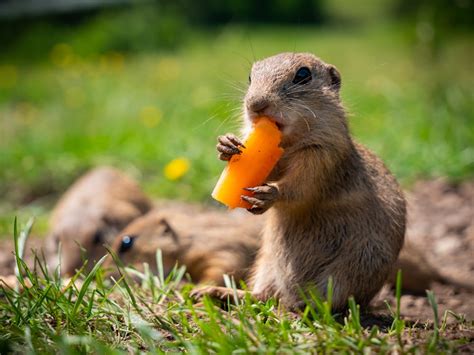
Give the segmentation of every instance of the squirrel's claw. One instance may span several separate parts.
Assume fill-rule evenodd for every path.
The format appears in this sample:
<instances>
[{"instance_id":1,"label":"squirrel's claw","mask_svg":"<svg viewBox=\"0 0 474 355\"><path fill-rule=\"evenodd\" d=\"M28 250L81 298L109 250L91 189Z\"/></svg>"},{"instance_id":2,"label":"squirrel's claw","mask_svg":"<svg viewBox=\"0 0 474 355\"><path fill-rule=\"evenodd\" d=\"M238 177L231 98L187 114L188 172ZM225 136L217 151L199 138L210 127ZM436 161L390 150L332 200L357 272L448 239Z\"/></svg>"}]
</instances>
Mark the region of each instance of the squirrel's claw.
<instances>
[{"instance_id":1,"label":"squirrel's claw","mask_svg":"<svg viewBox=\"0 0 474 355\"><path fill-rule=\"evenodd\" d=\"M246 188L243 190L249 191L254 194L251 196L242 195L241 199L247 202L253 206L247 210L254 214L261 214L268 210L275 202L278 198L279 194L278 188L273 185L263 184L265 185L250 188Z\"/></svg>"},{"instance_id":2,"label":"squirrel's claw","mask_svg":"<svg viewBox=\"0 0 474 355\"><path fill-rule=\"evenodd\" d=\"M218 143L216 147L219 154L218 156L220 160L228 161L233 155L237 154L241 154L240 147L245 148L241 141L234 135L229 133L223 136L218 136Z\"/></svg>"},{"instance_id":3,"label":"squirrel's claw","mask_svg":"<svg viewBox=\"0 0 474 355\"><path fill-rule=\"evenodd\" d=\"M202 286L204 287L199 287L192 290L190 294L191 297L196 300L200 300L206 296L210 297L210 298L222 301L227 301L228 299L233 300L234 296L236 296L240 299L244 299L246 292L242 290L233 290L235 289L219 286Z\"/></svg>"}]
</instances>

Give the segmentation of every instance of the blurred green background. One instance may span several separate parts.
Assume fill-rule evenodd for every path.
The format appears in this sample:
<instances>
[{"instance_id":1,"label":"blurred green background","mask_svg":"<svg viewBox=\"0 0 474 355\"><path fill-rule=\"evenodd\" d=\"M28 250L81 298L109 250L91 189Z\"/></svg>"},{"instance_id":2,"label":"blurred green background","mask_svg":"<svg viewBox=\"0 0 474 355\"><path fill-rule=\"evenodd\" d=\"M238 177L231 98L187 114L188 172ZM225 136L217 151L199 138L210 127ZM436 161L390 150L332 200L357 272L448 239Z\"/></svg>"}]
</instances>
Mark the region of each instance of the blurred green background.
<instances>
[{"instance_id":1,"label":"blurred green background","mask_svg":"<svg viewBox=\"0 0 474 355\"><path fill-rule=\"evenodd\" d=\"M343 75L342 97L349 112L351 129L356 138L378 153L407 188L415 179L443 176L455 181L474 177L474 168L473 13L473 2L468 0L409 0L317 1L313 0L241 1L189 0L152 2L98 1L90 8L74 8L75 1L58 1L72 6L59 9L45 6L34 11L20 11L13 1L0 3L0 194L0 236L10 235L15 214L23 221L31 215L37 216L36 233L44 233L48 212L58 197L75 178L92 166L106 164L121 168L140 180L146 192L153 196L210 202L210 192L224 165L216 159L215 142L217 135L238 130L241 103L252 61L283 51L309 51L336 65Z\"/></svg>"}]
</instances>

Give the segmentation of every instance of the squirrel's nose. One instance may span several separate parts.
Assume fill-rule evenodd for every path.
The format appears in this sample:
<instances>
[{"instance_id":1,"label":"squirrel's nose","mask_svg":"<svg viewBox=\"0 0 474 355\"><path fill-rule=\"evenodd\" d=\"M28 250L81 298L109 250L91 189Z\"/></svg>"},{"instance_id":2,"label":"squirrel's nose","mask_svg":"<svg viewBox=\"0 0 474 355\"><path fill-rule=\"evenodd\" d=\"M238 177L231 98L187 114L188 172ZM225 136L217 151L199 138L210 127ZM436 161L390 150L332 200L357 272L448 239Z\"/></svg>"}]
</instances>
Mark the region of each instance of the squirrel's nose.
<instances>
[{"instance_id":1,"label":"squirrel's nose","mask_svg":"<svg viewBox=\"0 0 474 355\"><path fill-rule=\"evenodd\" d=\"M256 97L248 101L247 105L248 109L256 113L260 113L264 111L269 105L269 101L264 97Z\"/></svg>"}]
</instances>

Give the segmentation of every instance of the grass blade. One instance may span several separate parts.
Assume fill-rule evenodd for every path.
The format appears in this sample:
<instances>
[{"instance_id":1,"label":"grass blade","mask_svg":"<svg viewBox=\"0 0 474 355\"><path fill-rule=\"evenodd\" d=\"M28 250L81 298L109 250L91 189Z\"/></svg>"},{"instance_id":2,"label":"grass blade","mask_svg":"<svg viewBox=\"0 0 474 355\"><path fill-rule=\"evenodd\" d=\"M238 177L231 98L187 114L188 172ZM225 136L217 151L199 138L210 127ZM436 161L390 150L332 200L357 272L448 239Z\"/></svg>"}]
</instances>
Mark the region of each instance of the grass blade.
<instances>
[{"instance_id":1,"label":"grass blade","mask_svg":"<svg viewBox=\"0 0 474 355\"><path fill-rule=\"evenodd\" d=\"M434 316L433 329L433 334L430 341L428 348L429 352L434 352L437 345L439 341L439 316L437 303L434 294L431 290L427 290L426 292L428 300L429 303L432 308Z\"/></svg>"},{"instance_id":2,"label":"grass blade","mask_svg":"<svg viewBox=\"0 0 474 355\"><path fill-rule=\"evenodd\" d=\"M79 308L85 295L90 284L94 278L97 271L105 260L108 255L104 255L95 265L94 267L86 278L81 288L74 306L73 310L72 315L76 315Z\"/></svg>"},{"instance_id":3,"label":"grass blade","mask_svg":"<svg viewBox=\"0 0 474 355\"><path fill-rule=\"evenodd\" d=\"M164 287L165 283L164 270L162 255L162 253L161 249L158 248L156 251L156 260L158 272L158 275L160 283L160 287Z\"/></svg>"}]
</instances>

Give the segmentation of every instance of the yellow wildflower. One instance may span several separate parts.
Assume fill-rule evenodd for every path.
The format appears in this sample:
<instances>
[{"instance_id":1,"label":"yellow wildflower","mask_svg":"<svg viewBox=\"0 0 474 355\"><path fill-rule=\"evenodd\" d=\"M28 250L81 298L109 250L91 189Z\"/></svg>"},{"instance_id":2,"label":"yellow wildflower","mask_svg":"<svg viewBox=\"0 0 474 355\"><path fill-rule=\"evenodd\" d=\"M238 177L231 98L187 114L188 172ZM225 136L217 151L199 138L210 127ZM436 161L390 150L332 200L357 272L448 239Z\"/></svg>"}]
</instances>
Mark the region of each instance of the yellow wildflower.
<instances>
[{"instance_id":1,"label":"yellow wildflower","mask_svg":"<svg viewBox=\"0 0 474 355\"><path fill-rule=\"evenodd\" d=\"M55 45L52 49L50 53L50 57L53 64L59 67L63 68L69 66L73 63L74 59L74 55L72 47L69 45L64 43L60 43Z\"/></svg>"},{"instance_id":2,"label":"yellow wildflower","mask_svg":"<svg viewBox=\"0 0 474 355\"><path fill-rule=\"evenodd\" d=\"M175 57L166 57L161 59L158 63L156 67L155 74L154 72L155 79L168 81L172 81L177 80L180 74L181 69L180 64Z\"/></svg>"},{"instance_id":3,"label":"yellow wildflower","mask_svg":"<svg viewBox=\"0 0 474 355\"><path fill-rule=\"evenodd\" d=\"M171 160L164 168L164 173L165 177L169 180L176 180L180 178L185 175L188 171L190 167L190 163L188 159L182 157Z\"/></svg>"},{"instance_id":4,"label":"yellow wildflower","mask_svg":"<svg viewBox=\"0 0 474 355\"><path fill-rule=\"evenodd\" d=\"M101 55L99 59L100 61L100 66L102 70L119 71L123 70L125 58L121 53L117 52L111 52L106 54Z\"/></svg>"},{"instance_id":5,"label":"yellow wildflower","mask_svg":"<svg viewBox=\"0 0 474 355\"><path fill-rule=\"evenodd\" d=\"M141 121L146 127L151 128L155 127L160 121L163 115L161 110L154 106L146 106L141 109L140 114L140 119Z\"/></svg>"}]
</instances>

